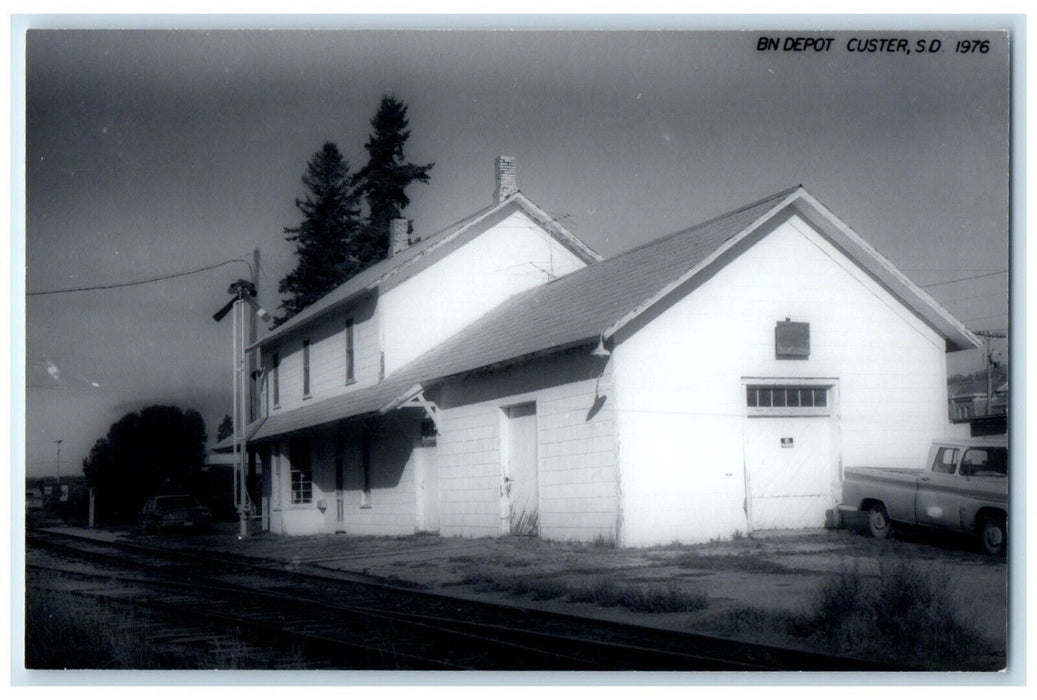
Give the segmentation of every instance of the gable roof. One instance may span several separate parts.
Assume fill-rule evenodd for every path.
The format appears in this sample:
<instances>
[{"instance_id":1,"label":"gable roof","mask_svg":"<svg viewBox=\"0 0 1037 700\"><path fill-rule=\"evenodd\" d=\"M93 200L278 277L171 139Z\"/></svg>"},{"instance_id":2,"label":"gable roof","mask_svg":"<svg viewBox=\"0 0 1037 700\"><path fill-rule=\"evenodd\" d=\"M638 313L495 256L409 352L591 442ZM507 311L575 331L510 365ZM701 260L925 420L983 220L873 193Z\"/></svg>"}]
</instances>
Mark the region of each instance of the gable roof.
<instances>
[{"instance_id":1,"label":"gable roof","mask_svg":"<svg viewBox=\"0 0 1037 700\"><path fill-rule=\"evenodd\" d=\"M583 343L610 341L616 333L695 276L708 274L711 263L725 264L721 256L790 207L813 222L832 241L945 338L949 350L979 347L980 341L927 294L895 269L889 262L815 201L800 185L765 198L724 215L641 246L516 295L404 369L427 381Z\"/></svg>"},{"instance_id":2,"label":"gable roof","mask_svg":"<svg viewBox=\"0 0 1037 700\"><path fill-rule=\"evenodd\" d=\"M580 269L512 297L440 345L375 385L269 418L256 435L257 439L344 418L396 407L415 393L415 389L458 375L572 347L611 342L617 333L661 302L697 275L705 276L726 263L725 253L737 256L737 247L755 233L762 236L763 226L791 209L813 223L826 237L946 339L948 349L980 347L980 340L813 198L802 186L795 186L705 222Z\"/></svg>"},{"instance_id":3,"label":"gable roof","mask_svg":"<svg viewBox=\"0 0 1037 700\"><path fill-rule=\"evenodd\" d=\"M601 261L601 256L575 236L554 221L552 217L534 204L519 191L501 202L485 208L439 231L424 238L396 254L370 266L295 315L254 344L249 349L265 345L322 316L331 310L347 304L365 294L378 289L385 290L402 282L488 229L495 223L515 211L523 212L586 263Z\"/></svg>"}]
</instances>

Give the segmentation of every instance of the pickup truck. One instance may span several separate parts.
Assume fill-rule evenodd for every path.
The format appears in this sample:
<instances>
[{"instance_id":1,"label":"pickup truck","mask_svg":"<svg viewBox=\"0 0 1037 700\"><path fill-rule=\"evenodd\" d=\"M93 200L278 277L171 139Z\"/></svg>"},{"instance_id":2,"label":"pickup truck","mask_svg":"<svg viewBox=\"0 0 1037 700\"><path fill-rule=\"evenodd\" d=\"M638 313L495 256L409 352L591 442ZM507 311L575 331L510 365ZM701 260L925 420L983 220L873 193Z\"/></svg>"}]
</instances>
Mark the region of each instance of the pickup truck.
<instances>
[{"instance_id":1,"label":"pickup truck","mask_svg":"<svg viewBox=\"0 0 1037 700\"><path fill-rule=\"evenodd\" d=\"M851 466L844 470L842 505L838 506L841 513L866 513L868 530L873 537L882 539L890 535L894 522L945 529L976 536L985 552L994 555L1004 554L1006 545L1008 504L1007 441L1005 435L986 438L943 440L932 443L924 470Z\"/></svg>"}]
</instances>

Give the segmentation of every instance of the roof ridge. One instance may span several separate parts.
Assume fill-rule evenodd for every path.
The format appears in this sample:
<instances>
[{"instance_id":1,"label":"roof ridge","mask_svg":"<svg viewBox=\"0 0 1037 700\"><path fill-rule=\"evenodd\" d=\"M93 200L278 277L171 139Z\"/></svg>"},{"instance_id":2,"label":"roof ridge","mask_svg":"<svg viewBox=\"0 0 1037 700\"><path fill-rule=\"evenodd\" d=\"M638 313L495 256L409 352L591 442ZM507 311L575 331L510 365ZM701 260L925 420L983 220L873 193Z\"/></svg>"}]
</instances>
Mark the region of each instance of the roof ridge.
<instances>
[{"instance_id":1,"label":"roof ridge","mask_svg":"<svg viewBox=\"0 0 1037 700\"><path fill-rule=\"evenodd\" d=\"M759 199L749 204L742 206L688 227L651 240L607 258L600 262L607 262L627 255L681 235L690 233L758 206L772 200L783 199L799 189L803 188L802 183Z\"/></svg>"}]
</instances>

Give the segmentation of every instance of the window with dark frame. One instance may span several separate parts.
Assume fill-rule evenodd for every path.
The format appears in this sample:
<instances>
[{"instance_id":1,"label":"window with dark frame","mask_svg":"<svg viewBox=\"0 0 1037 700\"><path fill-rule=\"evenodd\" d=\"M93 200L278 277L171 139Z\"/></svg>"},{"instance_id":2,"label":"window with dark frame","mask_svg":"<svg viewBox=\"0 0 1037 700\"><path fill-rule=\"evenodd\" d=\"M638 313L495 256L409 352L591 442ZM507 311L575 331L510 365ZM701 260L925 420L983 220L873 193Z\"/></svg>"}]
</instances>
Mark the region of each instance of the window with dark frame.
<instances>
[{"instance_id":1,"label":"window with dark frame","mask_svg":"<svg viewBox=\"0 0 1037 700\"><path fill-rule=\"evenodd\" d=\"M796 409L803 408L828 408L828 386L784 386L750 385L746 387L746 405L750 408Z\"/></svg>"},{"instance_id":2,"label":"window with dark frame","mask_svg":"<svg viewBox=\"0 0 1037 700\"><path fill-rule=\"evenodd\" d=\"M302 358L303 362L302 375L303 386L302 389L304 398L310 395L310 343L309 339L304 339L302 345Z\"/></svg>"},{"instance_id":3,"label":"window with dark frame","mask_svg":"<svg viewBox=\"0 0 1037 700\"><path fill-rule=\"evenodd\" d=\"M345 327L345 359L346 363L345 372L347 384L355 382L354 334L354 323L353 319L347 319Z\"/></svg>"}]
</instances>

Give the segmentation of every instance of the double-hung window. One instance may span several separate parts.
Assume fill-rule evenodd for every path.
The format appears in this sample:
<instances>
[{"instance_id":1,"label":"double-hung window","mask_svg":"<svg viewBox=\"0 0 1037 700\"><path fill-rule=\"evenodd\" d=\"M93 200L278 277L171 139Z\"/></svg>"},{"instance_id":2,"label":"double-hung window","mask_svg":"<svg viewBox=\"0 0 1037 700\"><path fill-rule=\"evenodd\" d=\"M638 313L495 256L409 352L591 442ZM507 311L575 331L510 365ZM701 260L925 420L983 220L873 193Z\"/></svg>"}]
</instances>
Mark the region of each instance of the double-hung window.
<instances>
[{"instance_id":1,"label":"double-hung window","mask_svg":"<svg viewBox=\"0 0 1037 700\"><path fill-rule=\"evenodd\" d=\"M310 339L304 339L302 345L302 359L303 365L302 370L302 374L303 388L302 386L303 398L310 397Z\"/></svg>"},{"instance_id":2,"label":"double-hung window","mask_svg":"<svg viewBox=\"0 0 1037 700\"><path fill-rule=\"evenodd\" d=\"M347 384L355 382L355 349L354 344L355 340L354 333L354 323L353 319L346 320L345 331L345 380Z\"/></svg>"},{"instance_id":3,"label":"double-hung window","mask_svg":"<svg viewBox=\"0 0 1037 700\"><path fill-rule=\"evenodd\" d=\"M279 353L275 352L272 356L271 369L271 384L272 400L274 407L278 407L280 405L279 382L279 374L280 358Z\"/></svg>"}]
</instances>

